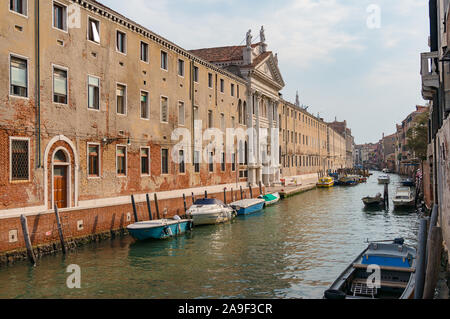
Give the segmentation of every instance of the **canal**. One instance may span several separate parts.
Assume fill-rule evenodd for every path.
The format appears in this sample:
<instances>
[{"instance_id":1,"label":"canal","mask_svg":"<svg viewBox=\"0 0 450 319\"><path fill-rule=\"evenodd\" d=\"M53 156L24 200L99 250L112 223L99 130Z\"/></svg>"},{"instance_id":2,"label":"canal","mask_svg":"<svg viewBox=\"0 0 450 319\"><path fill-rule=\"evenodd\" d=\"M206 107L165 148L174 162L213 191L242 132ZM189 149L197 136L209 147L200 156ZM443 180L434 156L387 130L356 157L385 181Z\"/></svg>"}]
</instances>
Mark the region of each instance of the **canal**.
<instances>
[{"instance_id":1,"label":"canal","mask_svg":"<svg viewBox=\"0 0 450 319\"><path fill-rule=\"evenodd\" d=\"M379 173L375 172L368 182L354 187L336 187L332 189L317 189L285 200L263 212L248 217L238 218L232 223L216 226L195 228L192 233L170 240L139 243L128 237L87 245L65 256L60 255L45 257L38 261L37 267L32 267L26 262L0 268L0 298L181 298L321 298L324 291L345 268L367 246L366 239L377 240L405 237L407 244L415 245L418 228L418 217L416 213L405 211L366 211L360 198L383 191L383 187L376 182ZM66 285L68 274L66 270L71 263L81 267L81 289L68 289ZM392 198L400 179L397 175L391 175L390 194Z\"/></svg>"}]
</instances>

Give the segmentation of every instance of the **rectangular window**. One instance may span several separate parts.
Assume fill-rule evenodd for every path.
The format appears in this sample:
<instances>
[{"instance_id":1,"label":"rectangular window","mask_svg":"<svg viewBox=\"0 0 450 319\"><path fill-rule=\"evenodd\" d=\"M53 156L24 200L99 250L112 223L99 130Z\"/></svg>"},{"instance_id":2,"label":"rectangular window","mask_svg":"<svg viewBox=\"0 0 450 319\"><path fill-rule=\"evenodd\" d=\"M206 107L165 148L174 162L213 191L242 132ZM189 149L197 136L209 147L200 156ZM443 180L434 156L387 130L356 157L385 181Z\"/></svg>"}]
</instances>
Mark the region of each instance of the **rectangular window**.
<instances>
[{"instance_id":1,"label":"rectangular window","mask_svg":"<svg viewBox=\"0 0 450 319\"><path fill-rule=\"evenodd\" d=\"M149 119L149 100L148 93L146 92L141 91L140 102L141 100L141 118L144 119Z\"/></svg>"},{"instance_id":2,"label":"rectangular window","mask_svg":"<svg viewBox=\"0 0 450 319\"><path fill-rule=\"evenodd\" d=\"M180 100L178 107L178 123L179 125L184 126L185 124L185 113L184 102L181 102Z\"/></svg>"},{"instance_id":3,"label":"rectangular window","mask_svg":"<svg viewBox=\"0 0 450 319\"><path fill-rule=\"evenodd\" d=\"M67 70L60 69L56 67L54 67L53 72L53 103L67 104Z\"/></svg>"},{"instance_id":4,"label":"rectangular window","mask_svg":"<svg viewBox=\"0 0 450 319\"><path fill-rule=\"evenodd\" d=\"M117 51L122 53L125 54L126 54L126 34L120 31L117 31L116 34L116 47Z\"/></svg>"},{"instance_id":5,"label":"rectangular window","mask_svg":"<svg viewBox=\"0 0 450 319\"><path fill-rule=\"evenodd\" d=\"M117 146L116 152L117 168L117 175L124 176L125 176L127 172L126 168L127 162L126 157L127 159L127 151L125 146Z\"/></svg>"},{"instance_id":6,"label":"rectangular window","mask_svg":"<svg viewBox=\"0 0 450 319\"><path fill-rule=\"evenodd\" d=\"M179 59L178 62L178 75L182 77L184 77L185 73L185 64L184 60Z\"/></svg>"},{"instance_id":7,"label":"rectangular window","mask_svg":"<svg viewBox=\"0 0 450 319\"><path fill-rule=\"evenodd\" d=\"M234 93L235 89L235 85L233 84L231 84L231 96L234 96L235 95L235 91Z\"/></svg>"},{"instance_id":8,"label":"rectangular window","mask_svg":"<svg viewBox=\"0 0 450 319\"><path fill-rule=\"evenodd\" d=\"M10 59L10 94L16 96L24 97L28 97L28 64L27 60L11 56Z\"/></svg>"},{"instance_id":9,"label":"rectangular window","mask_svg":"<svg viewBox=\"0 0 450 319\"><path fill-rule=\"evenodd\" d=\"M209 73L208 74L208 88L213 88L213 74Z\"/></svg>"},{"instance_id":10,"label":"rectangular window","mask_svg":"<svg viewBox=\"0 0 450 319\"><path fill-rule=\"evenodd\" d=\"M225 172L226 168L225 154L226 153L222 152L221 157L221 171L224 172Z\"/></svg>"},{"instance_id":11,"label":"rectangular window","mask_svg":"<svg viewBox=\"0 0 450 319\"><path fill-rule=\"evenodd\" d=\"M100 79L96 77L90 76L88 76L88 108L90 109L99 110L100 89Z\"/></svg>"},{"instance_id":12,"label":"rectangular window","mask_svg":"<svg viewBox=\"0 0 450 319\"><path fill-rule=\"evenodd\" d=\"M181 150L179 152L179 173L184 174L185 172L185 163L184 152L185 151Z\"/></svg>"},{"instance_id":13,"label":"rectangular window","mask_svg":"<svg viewBox=\"0 0 450 319\"><path fill-rule=\"evenodd\" d=\"M97 145L89 145L88 143L88 173L89 177L99 177L100 168L99 151L99 146Z\"/></svg>"},{"instance_id":14,"label":"rectangular window","mask_svg":"<svg viewBox=\"0 0 450 319\"><path fill-rule=\"evenodd\" d=\"M200 152L198 151L194 151L194 171L195 173L199 173L200 171Z\"/></svg>"},{"instance_id":15,"label":"rectangular window","mask_svg":"<svg viewBox=\"0 0 450 319\"><path fill-rule=\"evenodd\" d=\"M224 85L225 87L224 80L222 79L220 79L220 92L223 93L224 93Z\"/></svg>"},{"instance_id":16,"label":"rectangular window","mask_svg":"<svg viewBox=\"0 0 450 319\"><path fill-rule=\"evenodd\" d=\"M168 56L167 52L161 51L161 69L166 70L168 70Z\"/></svg>"},{"instance_id":17,"label":"rectangular window","mask_svg":"<svg viewBox=\"0 0 450 319\"><path fill-rule=\"evenodd\" d=\"M88 40L92 41L96 43L100 43L100 31L99 26L100 28L100 22L91 18L89 18L88 21Z\"/></svg>"},{"instance_id":18,"label":"rectangular window","mask_svg":"<svg viewBox=\"0 0 450 319\"><path fill-rule=\"evenodd\" d=\"M10 10L25 16L27 15L27 0L10 0Z\"/></svg>"},{"instance_id":19,"label":"rectangular window","mask_svg":"<svg viewBox=\"0 0 450 319\"><path fill-rule=\"evenodd\" d=\"M213 128L213 113L210 109L208 112L208 128Z\"/></svg>"},{"instance_id":20,"label":"rectangular window","mask_svg":"<svg viewBox=\"0 0 450 319\"><path fill-rule=\"evenodd\" d=\"M168 149L162 149L161 152L161 170L162 174L167 174L169 173L168 166Z\"/></svg>"},{"instance_id":21,"label":"rectangular window","mask_svg":"<svg viewBox=\"0 0 450 319\"><path fill-rule=\"evenodd\" d=\"M213 161L214 156L213 152L210 152L209 155L208 164L209 162L209 172L212 172L210 173L214 172L214 159Z\"/></svg>"},{"instance_id":22,"label":"rectangular window","mask_svg":"<svg viewBox=\"0 0 450 319\"><path fill-rule=\"evenodd\" d=\"M168 98L166 97L161 97L161 122L164 123L168 123Z\"/></svg>"},{"instance_id":23,"label":"rectangular window","mask_svg":"<svg viewBox=\"0 0 450 319\"><path fill-rule=\"evenodd\" d=\"M150 159L149 148L141 148L141 175L150 175Z\"/></svg>"},{"instance_id":24,"label":"rectangular window","mask_svg":"<svg viewBox=\"0 0 450 319\"><path fill-rule=\"evenodd\" d=\"M198 67L194 66L193 75L193 81L197 83L199 82L199 71Z\"/></svg>"},{"instance_id":25,"label":"rectangular window","mask_svg":"<svg viewBox=\"0 0 450 319\"><path fill-rule=\"evenodd\" d=\"M20 139L12 139L11 142L11 181L29 181L29 141Z\"/></svg>"},{"instance_id":26,"label":"rectangular window","mask_svg":"<svg viewBox=\"0 0 450 319\"><path fill-rule=\"evenodd\" d=\"M125 115L126 113L126 86L118 84L117 83L116 98L117 110L117 114Z\"/></svg>"},{"instance_id":27,"label":"rectangular window","mask_svg":"<svg viewBox=\"0 0 450 319\"><path fill-rule=\"evenodd\" d=\"M65 31L67 31L67 17L66 19L67 11L67 7L58 3L54 2L53 5L53 26L58 29Z\"/></svg>"},{"instance_id":28,"label":"rectangular window","mask_svg":"<svg viewBox=\"0 0 450 319\"><path fill-rule=\"evenodd\" d=\"M149 52L148 48L149 48L148 44L144 42L141 42L140 53L141 57L141 61L149 63Z\"/></svg>"}]
</instances>

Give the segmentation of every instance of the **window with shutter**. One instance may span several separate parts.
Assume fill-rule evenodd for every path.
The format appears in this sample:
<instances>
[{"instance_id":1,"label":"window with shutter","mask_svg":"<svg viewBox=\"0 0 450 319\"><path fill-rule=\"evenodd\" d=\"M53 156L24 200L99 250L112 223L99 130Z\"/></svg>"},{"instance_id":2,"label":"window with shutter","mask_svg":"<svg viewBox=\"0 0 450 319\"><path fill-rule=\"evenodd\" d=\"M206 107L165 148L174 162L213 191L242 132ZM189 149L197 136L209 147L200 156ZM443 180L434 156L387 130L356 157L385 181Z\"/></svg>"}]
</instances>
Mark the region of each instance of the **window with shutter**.
<instances>
[{"instance_id":1,"label":"window with shutter","mask_svg":"<svg viewBox=\"0 0 450 319\"><path fill-rule=\"evenodd\" d=\"M99 110L100 89L100 79L92 76L88 76L88 108L90 109Z\"/></svg>"},{"instance_id":2,"label":"window with shutter","mask_svg":"<svg viewBox=\"0 0 450 319\"><path fill-rule=\"evenodd\" d=\"M28 64L27 60L12 56L10 58L10 94L15 96L24 97L28 97Z\"/></svg>"},{"instance_id":3,"label":"window with shutter","mask_svg":"<svg viewBox=\"0 0 450 319\"><path fill-rule=\"evenodd\" d=\"M164 123L168 123L168 98L166 97L161 97L161 122Z\"/></svg>"},{"instance_id":4,"label":"window with shutter","mask_svg":"<svg viewBox=\"0 0 450 319\"><path fill-rule=\"evenodd\" d=\"M126 113L126 87L123 85L118 84L117 86L116 95L117 101L116 99L117 109L117 113L123 115L127 114Z\"/></svg>"},{"instance_id":5,"label":"window with shutter","mask_svg":"<svg viewBox=\"0 0 450 319\"><path fill-rule=\"evenodd\" d=\"M144 119L149 119L149 108L148 93L143 91L142 90L140 99L141 101L141 118Z\"/></svg>"},{"instance_id":6,"label":"window with shutter","mask_svg":"<svg viewBox=\"0 0 450 319\"><path fill-rule=\"evenodd\" d=\"M96 43L100 43L100 33L99 28L100 24L99 21L89 18L88 21L88 40L89 40Z\"/></svg>"},{"instance_id":7,"label":"window with shutter","mask_svg":"<svg viewBox=\"0 0 450 319\"><path fill-rule=\"evenodd\" d=\"M67 71L65 70L54 67L53 74L53 99L54 103L67 104Z\"/></svg>"}]
</instances>

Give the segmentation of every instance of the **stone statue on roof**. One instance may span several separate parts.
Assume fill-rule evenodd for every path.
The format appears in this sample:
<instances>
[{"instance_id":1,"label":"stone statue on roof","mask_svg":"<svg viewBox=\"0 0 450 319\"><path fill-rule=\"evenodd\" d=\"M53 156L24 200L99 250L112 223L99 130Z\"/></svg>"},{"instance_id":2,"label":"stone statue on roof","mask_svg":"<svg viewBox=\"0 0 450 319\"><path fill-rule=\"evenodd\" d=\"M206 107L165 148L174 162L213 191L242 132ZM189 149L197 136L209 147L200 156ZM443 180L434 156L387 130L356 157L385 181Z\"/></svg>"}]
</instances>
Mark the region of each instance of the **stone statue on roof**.
<instances>
[{"instance_id":1,"label":"stone statue on roof","mask_svg":"<svg viewBox=\"0 0 450 319\"><path fill-rule=\"evenodd\" d=\"M263 44L264 43L266 42L265 31L263 26L262 25L260 32L260 40Z\"/></svg>"},{"instance_id":2,"label":"stone statue on roof","mask_svg":"<svg viewBox=\"0 0 450 319\"><path fill-rule=\"evenodd\" d=\"M249 30L246 35L246 42L247 48L250 48L252 43L252 39L251 30Z\"/></svg>"}]
</instances>

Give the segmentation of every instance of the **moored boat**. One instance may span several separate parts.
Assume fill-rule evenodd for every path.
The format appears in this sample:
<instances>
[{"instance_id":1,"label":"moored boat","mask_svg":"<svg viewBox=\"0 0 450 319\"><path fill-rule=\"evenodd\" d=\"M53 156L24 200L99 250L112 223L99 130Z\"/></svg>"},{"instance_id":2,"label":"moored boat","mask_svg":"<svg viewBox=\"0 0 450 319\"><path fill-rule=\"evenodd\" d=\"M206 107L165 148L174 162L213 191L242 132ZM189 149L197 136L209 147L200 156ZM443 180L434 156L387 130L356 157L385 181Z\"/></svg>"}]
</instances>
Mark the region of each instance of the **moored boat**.
<instances>
[{"instance_id":1,"label":"moored boat","mask_svg":"<svg viewBox=\"0 0 450 319\"><path fill-rule=\"evenodd\" d=\"M378 178L378 183L381 184L390 184L390 176L388 175L380 175Z\"/></svg>"},{"instance_id":2,"label":"moored boat","mask_svg":"<svg viewBox=\"0 0 450 319\"><path fill-rule=\"evenodd\" d=\"M261 210L264 208L265 200L263 199L244 199L230 204L231 207L236 210L238 216L239 215L247 215Z\"/></svg>"},{"instance_id":3,"label":"moored boat","mask_svg":"<svg viewBox=\"0 0 450 319\"><path fill-rule=\"evenodd\" d=\"M236 214L233 208L219 200L211 198L202 198L204 199L199 199L194 202L194 205L191 206L186 213L188 217L192 219L195 226L204 225L213 225L227 222L233 219L236 215Z\"/></svg>"},{"instance_id":4,"label":"moored boat","mask_svg":"<svg viewBox=\"0 0 450 319\"><path fill-rule=\"evenodd\" d=\"M173 219L167 219L148 221L139 222L129 225L127 229L132 237L138 240L157 239L164 239L176 236L183 234L187 231L192 229L192 220L186 219L181 219L177 216Z\"/></svg>"},{"instance_id":5,"label":"moored boat","mask_svg":"<svg viewBox=\"0 0 450 319\"><path fill-rule=\"evenodd\" d=\"M317 187L320 188L330 188L334 186L334 181L332 177L322 177L324 178L320 178L318 184L317 182Z\"/></svg>"},{"instance_id":6,"label":"moored boat","mask_svg":"<svg viewBox=\"0 0 450 319\"><path fill-rule=\"evenodd\" d=\"M324 294L324 299L410 299L414 297L416 273L416 257L417 253L415 248L405 245L403 239L396 239L392 244L377 242L372 242L338 278ZM378 280L373 281L373 273L375 268L375 275L378 269L381 271Z\"/></svg>"},{"instance_id":7,"label":"moored boat","mask_svg":"<svg viewBox=\"0 0 450 319\"><path fill-rule=\"evenodd\" d=\"M405 178L407 179L403 179L401 183L402 183L403 186L408 187L414 187L415 185L415 181L411 178Z\"/></svg>"},{"instance_id":8,"label":"moored boat","mask_svg":"<svg viewBox=\"0 0 450 319\"><path fill-rule=\"evenodd\" d=\"M394 208L405 208L414 207L415 203L415 197L411 187L399 187L397 189L395 197L393 198Z\"/></svg>"},{"instance_id":9,"label":"moored boat","mask_svg":"<svg viewBox=\"0 0 450 319\"><path fill-rule=\"evenodd\" d=\"M339 180L340 185L345 186L354 186L358 184L359 182L358 178L354 176L343 176L345 177L341 177Z\"/></svg>"},{"instance_id":10,"label":"moored boat","mask_svg":"<svg viewBox=\"0 0 450 319\"><path fill-rule=\"evenodd\" d=\"M384 203L384 199L380 193L373 197L367 196L362 199L363 202L366 207L378 207L383 205Z\"/></svg>"},{"instance_id":11,"label":"moored boat","mask_svg":"<svg viewBox=\"0 0 450 319\"><path fill-rule=\"evenodd\" d=\"M277 203L281 200L281 197L279 193L274 193L272 194L268 194L259 196L259 198L264 199L265 201L265 206L269 206L273 205Z\"/></svg>"}]
</instances>

